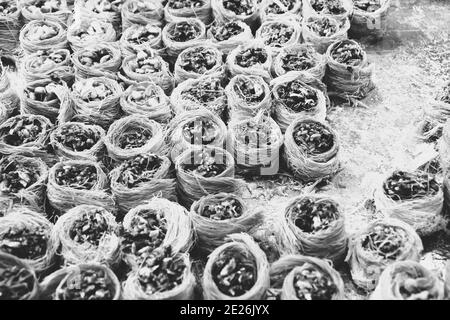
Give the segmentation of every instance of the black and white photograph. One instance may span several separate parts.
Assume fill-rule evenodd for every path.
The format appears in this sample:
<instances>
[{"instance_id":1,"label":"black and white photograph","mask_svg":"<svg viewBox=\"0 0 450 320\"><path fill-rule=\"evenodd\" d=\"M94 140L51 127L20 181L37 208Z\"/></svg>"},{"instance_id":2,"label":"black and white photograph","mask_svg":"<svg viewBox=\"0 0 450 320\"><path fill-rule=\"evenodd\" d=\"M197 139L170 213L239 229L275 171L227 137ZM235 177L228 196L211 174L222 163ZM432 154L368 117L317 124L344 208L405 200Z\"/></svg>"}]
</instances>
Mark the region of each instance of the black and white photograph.
<instances>
[{"instance_id":1,"label":"black and white photograph","mask_svg":"<svg viewBox=\"0 0 450 320\"><path fill-rule=\"evenodd\" d=\"M0 300L141 300L142 307L165 312L167 319L223 319L280 317L286 299L294 312L311 303L292 300L450 300L450 0L0 0ZM164 305L162 300L179 300Z\"/></svg>"}]
</instances>

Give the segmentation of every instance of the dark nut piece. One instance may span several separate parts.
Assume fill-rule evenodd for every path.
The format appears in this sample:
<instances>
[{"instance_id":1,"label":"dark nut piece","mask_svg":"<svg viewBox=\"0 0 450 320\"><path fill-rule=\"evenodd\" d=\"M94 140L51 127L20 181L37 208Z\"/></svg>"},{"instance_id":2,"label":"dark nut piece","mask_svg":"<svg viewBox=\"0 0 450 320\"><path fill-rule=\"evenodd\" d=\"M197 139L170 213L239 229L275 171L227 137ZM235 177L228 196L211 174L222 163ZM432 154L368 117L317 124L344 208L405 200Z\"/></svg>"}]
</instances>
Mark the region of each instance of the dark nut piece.
<instances>
[{"instance_id":1,"label":"dark nut piece","mask_svg":"<svg viewBox=\"0 0 450 320\"><path fill-rule=\"evenodd\" d=\"M214 154L210 154L206 152L202 152L192 156L189 163L183 164L183 169L191 172L198 175L205 177L205 178L217 176L224 172L226 168L226 164L221 163L219 164L215 162Z\"/></svg>"},{"instance_id":2,"label":"dark nut piece","mask_svg":"<svg viewBox=\"0 0 450 320\"><path fill-rule=\"evenodd\" d=\"M280 47L289 41L290 41L294 33L294 27L281 23L272 23L263 27L261 31L261 36L264 40L264 43L268 46L276 47Z\"/></svg>"},{"instance_id":3,"label":"dark nut piece","mask_svg":"<svg viewBox=\"0 0 450 320\"><path fill-rule=\"evenodd\" d=\"M324 14L334 14L336 15L345 13L345 9L343 5L342 0L310 0L311 5L316 12Z\"/></svg>"},{"instance_id":4,"label":"dark nut piece","mask_svg":"<svg viewBox=\"0 0 450 320\"><path fill-rule=\"evenodd\" d=\"M264 87L261 83L257 82L245 77L240 77L236 82L233 89L240 97L240 98L248 103L259 103L264 99L265 95Z\"/></svg>"},{"instance_id":5,"label":"dark nut piece","mask_svg":"<svg viewBox=\"0 0 450 320\"><path fill-rule=\"evenodd\" d=\"M242 27L237 23L233 21L231 21L223 24L213 25L210 29L211 33L216 40L219 41L225 41L229 39L234 36L238 35L244 31L243 27Z\"/></svg>"},{"instance_id":6,"label":"dark nut piece","mask_svg":"<svg viewBox=\"0 0 450 320\"><path fill-rule=\"evenodd\" d=\"M186 42L194 39L198 37L200 31L197 26L194 25L184 21L175 24L173 30L172 29L169 36L171 40L178 42Z\"/></svg>"},{"instance_id":7,"label":"dark nut piece","mask_svg":"<svg viewBox=\"0 0 450 320\"><path fill-rule=\"evenodd\" d=\"M228 199L222 201L218 203L205 206L201 214L203 216L213 220L226 220L240 217L242 215L243 211L242 205L235 199Z\"/></svg>"},{"instance_id":8,"label":"dark nut piece","mask_svg":"<svg viewBox=\"0 0 450 320\"><path fill-rule=\"evenodd\" d=\"M309 111L316 107L318 102L318 97L316 91L307 87L301 82L297 80L281 84L277 89L277 93L280 100L284 105L290 109L295 112Z\"/></svg>"},{"instance_id":9,"label":"dark nut piece","mask_svg":"<svg viewBox=\"0 0 450 320\"><path fill-rule=\"evenodd\" d=\"M307 27L313 32L319 36L322 37L330 37L337 33L338 29L339 31L339 27L338 23L327 17L316 17L309 19L307 23Z\"/></svg>"},{"instance_id":10,"label":"dark nut piece","mask_svg":"<svg viewBox=\"0 0 450 320\"><path fill-rule=\"evenodd\" d=\"M237 15L242 15L249 16L253 14L255 12L256 8L252 0L222 0L223 2L223 7L226 9L231 11Z\"/></svg>"},{"instance_id":11,"label":"dark nut piece","mask_svg":"<svg viewBox=\"0 0 450 320\"><path fill-rule=\"evenodd\" d=\"M161 71L162 65L160 58L156 55L155 55L153 51L144 50L137 52L136 56L135 61L134 59L136 65L134 69L134 72L140 74L149 74L156 73Z\"/></svg>"},{"instance_id":12,"label":"dark nut piece","mask_svg":"<svg viewBox=\"0 0 450 320\"><path fill-rule=\"evenodd\" d=\"M130 129L122 134L118 142L118 146L122 149L128 149L139 148L145 145L152 137L152 133L150 130L146 129Z\"/></svg>"},{"instance_id":13,"label":"dark nut piece","mask_svg":"<svg viewBox=\"0 0 450 320\"><path fill-rule=\"evenodd\" d=\"M167 3L168 7L172 9L194 8L198 8L203 6L204 5L204 1L200 0L168 0Z\"/></svg>"},{"instance_id":14,"label":"dark nut piece","mask_svg":"<svg viewBox=\"0 0 450 320\"><path fill-rule=\"evenodd\" d=\"M67 148L74 151L80 152L91 149L99 140L100 136L96 133L92 129L83 127L84 126L74 124L69 126L64 126L56 137L56 140Z\"/></svg>"},{"instance_id":15,"label":"dark nut piece","mask_svg":"<svg viewBox=\"0 0 450 320\"><path fill-rule=\"evenodd\" d=\"M114 294L111 289L110 281L105 271L100 269L84 269L69 276L61 287L55 294L56 297L61 300L111 300Z\"/></svg>"},{"instance_id":16,"label":"dark nut piece","mask_svg":"<svg viewBox=\"0 0 450 320\"><path fill-rule=\"evenodd\" d=\"M356 44L344 41L332 49L331 54L332 58L337 62L350 66L357 66L362 63L363 57L363 51L360 46Z\"/></svg>"},{"instance_id":17,"label":"dark nut piece","mask_svg":"<svg viewBox=\"0 0 450 320\"><path fill-rule=\"evenodd\" d=\"M216 137L218 133L218 128L214 122L205 118L204 119L200 118L185 124L182 129L184 138L192 144L197 144L200 142L205 145L212 143Z\"/></svg>"},{"instance_id":18,"label":"dark nut piece","mask_svg":"<svg viewBox=\"0 0 450 320\"><path fill-rule=\"evenodd\" d=\"M57 12L61 10L61 2L58 0L37 0L31 4L26 7L30 12L35 12L37 11L44 14Z\"/></svg>"},{"instance_id":19,"label":"dark nut piece","mask_svg":"<svg viewBox=\"0 0 450 320\"><path fill-rule=\"evenodd\" d=\"M281 60L282 60L282 66L284 70L289 71L304 71L312 68L316 66L316 63L313 57L311 52L307 50L300 50L295 53L289 53L283 56Z\"/></svg>"},{"instance_id":20,"label":"dark nut piece","mask_svg":"<svg viewBox=\"0 0 450 320\"><path fill-rule=\"evenodd\" d=\"M206 47L197 47L193 49L189 49L182 54L182 58L180 61L180 66L186 71L190 72L194 72L200 74L206 73L207 71L212 69L218 62L215 55L213 50L211 50Z\"/></svg>"},{"instance_id":21,"label":"dark nut piece","mask_svg":"<svg viewBox=\"0 0 450 320\"><path fill-rule=\"evenodd\" d=\"M56 27L44 24L38 26L31 32L27 32L27 37L29 41L34 41L36 42L49 39L55 37L58 33L58 31Z\"/></svg>"},{"instance_id":22,"label":"dark nut piece","mask_svg":"<svg viewBox=\"0 0 450 320\"><path fill-rule=\"evenodd\" d=\"M98 246L101 240L105 234L108 230L108 224L106 219L103 215L104 209L93 209L84 212L76 221L75 220L69 231L69 235L72 240L76 242L81 244L88 243L94 246Z\"/></svg>"},{"instance_id":23,"label":"dark nut piece","mask_svg":"<svg viewBox=\"0 0 450 320\"><path fill-rule=\"evenodd\" d=\"M296 203L292 210L294 222L297 227L304 232L313 234L320 231L328 229L332 223L339 218L338 209L334 203L330 201L323 201L317 202L312 199L306 198Z\"/></svg>"},{"instance_id":24,"label":"dark nut piece","mask_svg":"<svg viewBox=\"0 0 450 320\"><path fill-rule=\"evenodd\" d=\"M133 217L130 225L130 229L124 231L122 238L122 249L124 253L133 255L137 257L140 262L144 261L152 251L161 246L167 232L167 222L161 212L154 210L143 210Z\"/></svg>"},{"instance_id":25,"label":"dark nut piece","mask_svg":"<svg viewBox=\"0 0 450 320\"><path fill-rule=\"evenodd\" d=\"M138 280L143 290L147 295L151 295L157 292L164 292L173 289L182 283L186 266L182 257L178 254L173 254L170 247L164 248L157 248L147 257L138 271Z\"/></svg>"},{"instance_id":26,"label":"dark nut piece","mask_svg":"<svg viewBox=\"0 0 450 320\"><path fill-rule=\"evenodd\" d=\"M181 94L184 99L189 99L201 103L206 103L214 101L220 97L224 95L224 90L219 80L217 79L210 79L198 82L193 86L189 88L182 91Z\"/></svg>"},{"instance_id":27,"label":"dark nut piece","mask_svg":"<svg viewBox=\"0 0 450 320\"><path fill-rule=\"evenodd\" d=\"M120 175L118 181L122 184L129 188L132 188L138 186L143 183L151 181L160 168L163 161L163 159L156 155L139 155L132 159L126 160L120 165Z\"/></svg>"},{"instance_id":28,"label":"dark nut piece","mask_svg":"<svg viewBox=\"0 0 450 320\"><path fill-rule=\"evenodd\" d=\"M279 0L275 1L272 1L266 8L265 12L268 14L282 14L287 12L293 9L296 1L294 0Z\"/></svg>"},{"instance_id":29,"label":"dark nut piece","mask_svg":"<svg viewBox=\"0 0 450 320\"><path fill-rule=\"evenodd\" d=\"M16 193L20 191L29 187L39 180L39 175L34 168L26 167L21 163L15 160L14 160L4 164L0 168L0 191L6 193Z\"/></svg>"},{"instance_id":30,"label":"dark nut piece","mask_svg":"<svg viewBox=\"0 0 450 320\"><path fill-rule=\"evenodd\" d=\"M426 173L412 173L401 171L395 171L385 182L383 186L386 195L395 201L402 200L406 200L435 195L439 190L439 186L433 175Z\"/></svg>"},{"instance_id":31,"label":"dark nut piece","mask_svg":"<svg viewBox=\"0 0 450 320\"><path fill-rule=\"evenodd\" d=\"M26 269L16 265L13 266L5 267L4 266L0 267L0 300L20 300L32 291L34 285L34 281L36 281L31 273Z\"/></svg>"},{"instance_id":32,"label":"dark nut piece","mask_svg":"<svg viewBox=\"0 0 450 320\"><path fill-rule=\"evenodd\" d=\"M35 141L41 136L43 132L49 129L48 125L44 127L43 126L42 122L35 118L36 119L29 118L25 116L17 117L14 120L4 133L4 141L9 145L14 146L18 146Z\"/></svg>"},{"instance_id":33,"label":"dark nut piece","mask_svg":"<svg viewBox=\"0 0 450 320\"><path fill-rule=\"evenodd\" d=\"M48 229L41 227L37 227L32 230L20 226L15 228L13 227L7 232L1 235L0 236L0 251L8 253L22 259L28 259L33 260L44 256L47 249L47 242L49 238Z\"/></svg>"},{"instance_id":34,"label":"dark nut piece","mask_svg":"<svg viewBox=\"0 0 450 320\"><path fill-rule=\"evenodd\" d=\"M254 285L257 279L257 273L256 262L253 256L249 257L236 250L229 249L222 252L214 262L212 268L212 273L213 279L220 291L225 294L232 297L237 297L242 295L249 291Z\"/></svg>"},{"instance_id":35,"label":"dark nut piece","mask_svg":"<svg viewBox=\"0 0 450 320\"><path fill-rule=\"evenodd\" d=\"M85 190L90 190L94 185L97 181L97 174L95 166L78 166L64 165L56 170L55 174L55 178L57 185L64 186L76 189Z\"/></svg>"},{"instance_id":36,"label":"dark nut piece","mask_svg":"<svg viewBox=\"0 0 450 320\"><path fill-rule=\"evenodd\" d=\"M112 93L111 89L104 84L104 83L84 81L78 81L73 86L73 90L80 98L86 102L101 101L111 95Z\"/></svg>"},{"instance_id":37,"label":"dark nut piece","mask_svg":"<svg viewBox=\"0 0 450 320\"><path fill-rule=\"evenodd\" d=\"M261 48L251 48L243 51L239 53L236 57L236 61L239 66L246 68L251 67L257 64L264 64L267 60L268 56L266 50L265 50Z\"/></svg>"},{"instance_id":38,"label":"dark nut piece","mask_svg":"<svg viewBox=\"0 0 450 320\"><path fill-rule=\"evenodd\" d=\"M127 41L133 44L137 45L141 45L149 41L158 37L161 33L161 29L157 26L149 24L148 25L142 26L141 25L137 26L132 26L133 30L127 37Z\"/></svg>"},{"instance_id":39,"label":"dark nut piece","mask_svg":"<svg viewBox=\"0 0 450 320\"><path fill-rule=\"evenodd\" d=\"M294 277L294 282L293 284L296 291L297 298L300 300L331 300L333 296L337 292L337 288L332 279L326 274L319 270L313 265L309 263L304 263L296 273Z\"/></svg>"},{"instance_id":40,"label":"dark nut piece","mask_svg":"<svg viewBox=\"0 0 450 320\"><path fill-rule=\"evenodd\" d=\"M111 60L112 58L112 52L106 49L102 49L98 50L87 50L83 52L83 53L79 55L79 60L84 66L89 67L96 66L107 62Z\"/></svg>"},{"instance_id":41,"label":"dark nut piece","mask_svg":"<svg viewBox=\"0 0 450 320\"><path fill-rule=\"evenodd\" d=\"M374 12L381 8L381 4L380 0L354 0L353 3L355 7L359 9L370 13L373 12Z\"/></svg>"},{"instance_id":42,"label":"dark nut piece","mask_svg":"<svg viewBox=\"0 0 450 320\"><path fill-rule=\"evenodd\" d=\"M0 14L4 15L6 16L14 13L17 12L17 6L12 3L14 2L7 1L3 1L1 2L0 3Z\"/></svg>"},{"instance_id":43,"label":"dark nut piece","mask_svg":"<svg viewBox=\"0 0 450 320\"><path fill-rule=\"evenodd\" d=\"M301 122L295 129L293 134L294 140L299 147L303 149L306 154L311 155L321 154L326 152L330 150L334 145L334 141L333 134L323 125L319 123L313 122Z\"/></svg>"},{"instance_id":44,"label":"dark nut piece","mask_svg":"<svg viewBox=\"0 0 450 320\"><path fill-rule=\"evenodd\" d=\"M364 249L370 252L377 256L394 261L403 252L403 248L409 237L405 230L394 226L386 225L376 225L372 231L362 240L362 245Z\"/></svg>"}]
</instances>

